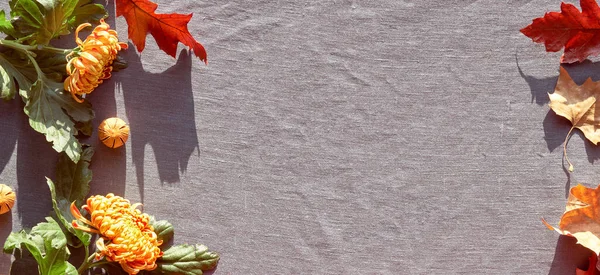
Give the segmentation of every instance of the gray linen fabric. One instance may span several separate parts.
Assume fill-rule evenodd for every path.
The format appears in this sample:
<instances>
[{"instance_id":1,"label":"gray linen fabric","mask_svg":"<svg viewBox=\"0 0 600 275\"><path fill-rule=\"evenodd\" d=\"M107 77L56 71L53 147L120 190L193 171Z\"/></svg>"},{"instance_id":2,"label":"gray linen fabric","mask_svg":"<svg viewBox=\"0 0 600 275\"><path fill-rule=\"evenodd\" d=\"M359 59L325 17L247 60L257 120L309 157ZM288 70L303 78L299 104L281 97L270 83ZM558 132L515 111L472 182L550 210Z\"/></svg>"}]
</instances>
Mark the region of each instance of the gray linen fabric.
<instances>
[{"instance_id":1,"label":"gray linen fabric","mask_svg":"<svg viewBox=\"0 0 600 275\"><path fill-rule=\"evenodd\" d=\"M569 144L569 153L576 170L570 178L562 167L562 143L570 125L547 108L548 95L557 80L560 53L548 53L518 31L534 18L560 9L560 0L491 0L255 1L227 1L157 0L160 12L194 13L188 29L208 49L208 67L180 46L176 59L163 53L149 36L145 51L138 55L132 48L123 54L130 67L115 74L88 98L96 110L95 126L106 117L119 116L131 125L131 138L123 149L111 150L102 146L95 135L84 141L94 146L92 194L115 193L144 204L143 210L176 226L175 243L203 243L222 255L216 274L573 274L576 266L584 264L589 253L573 240L546 229L539 219L543 218L556 225L564 209L566 190L577 183L598 184L600 150L576 131ZM54 177L56 155L41 135L29 128L21 100L0 103L0 181L15 187L19 198L11 215L0 216L0 242L12 231L34 226L52 209L44 176ZM599 79L600 63L587 61L566 67L579 84L588 76ZM123 18L116 18L112 2L108 22L118 30L122 41L126 41L127 27ZM1 255L0 274L7 274L11 256ZM60 43L73 45L71 35Z\"/></svg>"}]
</instances>

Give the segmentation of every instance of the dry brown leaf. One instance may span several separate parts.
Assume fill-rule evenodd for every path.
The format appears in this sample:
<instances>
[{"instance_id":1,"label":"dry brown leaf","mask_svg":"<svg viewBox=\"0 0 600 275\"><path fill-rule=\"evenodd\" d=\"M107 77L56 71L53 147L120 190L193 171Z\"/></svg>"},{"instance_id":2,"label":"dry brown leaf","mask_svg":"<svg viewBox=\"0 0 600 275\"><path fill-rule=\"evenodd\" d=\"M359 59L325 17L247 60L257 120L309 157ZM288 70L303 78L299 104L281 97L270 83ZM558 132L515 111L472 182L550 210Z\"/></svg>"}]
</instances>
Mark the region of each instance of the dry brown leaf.
<instances>
[{"instance_id":1,"label":"dry brown leaf","mask_svg":"<svg viewBox=\"0 0 600 275\"><path fill-rule=\"evenodd\" d=\"M558 228L553 227L543 220L544 224L549 228L563 235L572 236L576 238L578 243L591 250L598 256L600 253L600 185L595 189L586 187L580 184L570 189L570 194L568 199L565 212L561 218Z\"/></svg>"},{"instance_id":2,"label":"dry brown leaf","mask_svg":"<svg viewBox=\"0 0 600 275\"><path fill-rule=\"evenodd\" d=\"M572 166L568 159L566 152L567 141L573 129L578 128L583 132L586 138L596 145L600 142L600 105L596 105L597 100L600 99L600 82L593 82L589 77L580 87L575 83L565 69L561 67L560 73L554 93L549 94L550 101L549 106L556 114L566 118L571 121L573 126L565 138L564 147L564 153L569 165L569 170L572 171Z\"/></svg>"}]
</instances>

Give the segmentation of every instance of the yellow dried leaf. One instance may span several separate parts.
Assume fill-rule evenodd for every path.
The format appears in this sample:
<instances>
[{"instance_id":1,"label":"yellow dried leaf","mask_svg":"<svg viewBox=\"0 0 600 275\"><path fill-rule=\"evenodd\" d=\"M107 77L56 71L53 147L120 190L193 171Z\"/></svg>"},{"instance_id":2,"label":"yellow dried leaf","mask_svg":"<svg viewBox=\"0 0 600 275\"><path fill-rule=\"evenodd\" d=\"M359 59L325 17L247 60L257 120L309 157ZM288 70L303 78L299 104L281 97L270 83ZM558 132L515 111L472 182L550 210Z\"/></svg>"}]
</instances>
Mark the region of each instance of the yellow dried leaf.
<instances>
[{"instance_id":1,"label":"yellow dried leaf","mask_svg":"<svg viewBox=\"0 0 600 275\"><path fill-rule=\"evenodd\" d=\"M554 93L549 94L550 100L549 106L556 114L564 117L571 121L574 127L580 129L588 140L595 144L600 143L600 127L598 127L600 123L600 106L596 106L596 102L600 97L600 82L593 82L589 77L580 87L573 81L567 71L561 67L560 73Z\"/></svg>"},{"instance_id":2,"label":"yellow dried leaf","mask_svg":"<svg viewBox=\"0 0 600 275\"><path fill-rule=\"evenodd\" d=\"M570 189L570 194L568 199L565 212L561 218L558 228L556 228L543 221L547 227L563 235L572 236L576 238L578 243L591 250L598 255L600 254L600 185L595 189L586 187L580 184Z\"/></svg>"},{"instance_id":3,"label":"yellow dried leaf","mask_svg":"<svg viewBox=\"0 0 600 275\"><path fill-rule=\"evenodd\" d=\"M581 130L589 141L596 145L600 142L600 107L596 103L600 97L600 82L593 82L589 77L580 87L575 83L565 69L561 67L560 73L554 93L549 94L550 101L549 106L557 115L564 117L571 121L573 126L567 135L564 145L564 154L570 166L568 170L572 171L572 166L566 155L566 151L567 141L573 129L577 128Z\"/></svg>"}]
</instances>

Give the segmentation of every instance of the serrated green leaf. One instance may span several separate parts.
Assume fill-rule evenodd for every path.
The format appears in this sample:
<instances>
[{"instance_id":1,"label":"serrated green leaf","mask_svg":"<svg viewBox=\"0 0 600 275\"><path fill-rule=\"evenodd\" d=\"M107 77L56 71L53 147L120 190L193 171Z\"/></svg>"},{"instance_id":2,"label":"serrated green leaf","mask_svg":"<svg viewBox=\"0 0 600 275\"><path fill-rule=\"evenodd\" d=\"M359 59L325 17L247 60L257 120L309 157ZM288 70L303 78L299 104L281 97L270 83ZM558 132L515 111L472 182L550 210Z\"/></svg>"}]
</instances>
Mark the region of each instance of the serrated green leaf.
<instances>
[{"instance_id":1,"label":"serrated green leaf","mask_svg":"<svg viewBox=\"0 0 600 275\"><path fill-rule=\"evenodd\" d=\"M78 272L76 267L71 264L72 263L67 262L67 267L64 274L67 275L78 275Z\"/></svg>"},{"instance_id":2,"label":"serrated green leaf","mask_svg":"<svg viewBox=\"0 0 600 275\"><path fill-rule=\"evenodd\" d=\"M15 31L13 26L11 22L6 17L5 11L4 10L0 10L0 32L2 32L8 35L13 36L15 35Z\"/></svg>"},{"instance_id":3,"label":"serrated green leaf","mask_svg":"<svg viewBox=\"0 0 600 275\"><path fill-rule=\"evenodd\" d=\"M102 18L106 17L106 12L103 5L93 3L89 0L10 0L13 31L13 37L22 39L26 44L35 45L48 45L50 40L59 36L71 33L76 26L82 23L89 22L96 22Z\"/></svg>"},{"instance_id":4,"label":"serrated green leaf","mask_svg":"<svg viewBox=\"0 0 600 275\"><path fill-rule=\"evenodd\" d=\"M58 152L66 152L73 162L78 162L81 151L81 145L75 137L79 132L89 134L91 120L95 117L90 102L77 103L71 95L64 91L63 84L48 78L44 75L39 76L28 60L18 59L14 56L8 57L0 52L0 65L11 81L1 84L6 86L6 91L1 91L2 98L6 100L11 98L14 89L19 88L19 93L26 104L24 111L30 118L29 122L33 129L45 135L47 140L53 143L53 148ZM46 66L56 62L50 62Z\"/></svg>"},{"instance_id":5,"label":"serrated green leaf","mask_svg":"<svg viewBox=\"0 0 600 275\"><path fill-rule=\"evenodd\" d=\"M49 244L51 248L56 249L66 246L66 238L59 225L54 219L50 217L46 217L46 222L39 223L35 226L31 230L30 234L35 235L39 235L43 237L45 241L45 244Z\"/></svg>"},{"instance_id":6,"label":"serrated green leaf","mask_svg":"<svg viewBox=\"0 0 600 275\"><path fill-rule=\"evenodd\" d=\"M85 232L73 228L71 222L76 219L74 218L70 211L70 206L71 202L67 201L64 197L57 197L55 186L53 182L47 177L47 183L50 189L52 198L53 208L57 217L61 222L68 232L72 234L87 248L91 241L91 235ZM76 246L75 244L71 243L72 246Z\"/></svg>"},{"instance_id":7,"label":"serrated green leaf","mask_svg":"<svg viewBox=\"0 0 600 275\"><path fill-rule=\"evenodd\" d=\"M59 225L54 219L47 217L47 223L40 223L33 227L30 234L35 235L40 235L44 240L44 245L45 251L44 260L40 263L38 261L40 274L56 275L64 274L68 267L67 262L66 262L70 254L67 245L67 239Z\"/></svg>"},{"instance_id":8,"label":"serrated green leaf","mask_svg":"<svg viewBox=\"0 0 600 275\"><path fill-rule=\"evenodd\" d=\"M69 202L75 201L77 205L81 205L88 194L90 189L89 184L91 182L93 174L89 167L94 151L92 147L84 145L80 160L78 163L73 163L64 153L60 153L57 167L56 194L56 199L64 199Z\"/></svg>"},{"instance_id":9,"label":"serrated green leaf","mask_svg":"<svg viewBox=\"0 0 600 275\"><path fill-rule=\"evenodd\" d=\"M92 179L92 172L89 167L94 151L92 147L84 146L81 157L78 163L73 163L65 153L60 153L57 168L57 181L55 185L48 177L47 182L50 189L54 211L59 219L67 230L69 232L79 239L84 246L88 247L91 239L91 235L85 232L73 228L71 222L75 219L70 211L70 204L75 201L78 205L82 204L90 189L89 184Z\"/></svg>"},{"instance_id":10,"label":"serrated green leaf","mask_svg":"<svg viewBox=\"0 0 600 275\"><path fill-rule=\"evenodd\" d=\"M67 261L70 254L67 245L66 237L62 231L59 225L54 219L47 217L45 222L40 223L33 228L29 234L23 230L17 233L11 233L5 242L4 249L5 253L13 253L15 249L23 249L24 246L37 261L40 274L45 275L74 274Z\"/></svg>"},{"instance_id":11,"label":"serrated green leaf","mask_svg":"<svg viewBox=\"0 0 600 275\"><path fill-rule=\"evenodd\" d=\"M43 20L38 32L36 39L36 44L47 45L51 39L63 35L70 33L70 27L67 21L72 14L78 1L76 0L37 0L45 9Z\"/></svg>"},{"instance_id":12,"label":"serrated green leaf","mask_svg":"<svg viewBox=\"0 0 600 275\"><path fill-rule=\"evenodd\" d=\"M22 19L31 27L38 28L41 26L43 19L43 15L41 10L34 0L12 0L8 2L11 9L11 18L18 18Z\"/></svg>"},{"instance_id":13,"label":"serrated green leaf","mask_svg":"<svg viewBox=\"0 0 600 275\"><path fill-rule=\"evenodd\" d=\"M157 262L157 271L161 274L173 274L196 275L202 275L204 270L205 271L215 268L219 260L219 255L215 252L208 251L208 247L199 244L195 245L189 245L186 244L174 246L164 251L164 255Z\"/></svg>"},{"instance_id":14,"label":"serrated green leaf","mask_svg":"<svg viewBox=\"0 0 600 275\"><path fill-rule=\"evenodd\" d=\"M68 63L66 59L66 53L53 52L49 51L45 51L36 51L36 56L35 58L40 68L44 73L46 77L57 82L62 82L68 75L65 68Z\"/></svg>"},{"instance_id":15,"label":"serrated green leaf","mask_svg":"<svg viewBox=\"0 0 600 275\"><path fill-rule=\"evenodd\" d=\"M32 82L19 71L9 60L4 54L0 54L0 64L2 76L2 88L1 97L5 100L13 99L16 93L17 86L15 80L18 82L19 89L25 91L30 89Z\"/></svg>"},{"instance_id":16,"label":"serrated green leaf","mask_svg":"<svg viewBox=\"0 0 600 275\"><path fill-rule=\"evenodd\" d=\"M5 67L0 66L0 85L1 89L0 93L0 97L5 100L9 100L13 99L16 93L16 89L14 81L9 73L3 68Z\"/></svg>"},{"instance_id":17,"label":"serrated green leaf","mask_svg":"<svg viewBox=\"0 0 600 275\"><path fill-rule=\"evenodd\" d=\"M172 239L174 235L174 229L173 225L166 220L159 220L161 221L156 221L152 222L152 225L154 229L154 231L157 235L158 240L163 242L163 245L161 245L161 249L162 248L169 243Z\"/></svg>"},{"instance_id":18,"label":"serrated green leaf","mask_svg":"<svg viewBox=\"0 0 600 275\"><path fill-rule=\"evenodd\" d=\"M12 254L14 253L16 249L22 250L26 248L34 258L38 264L43 261L44 241L42 237L38 235L32 235L28 234L25 230L22 230L18 232L12 232L7 238L4 245L3 249L5 253Z\"/></svg>"},{"instance_id":19,"label":"serrated green leaf","mask_svg":"<svg viewBox=\"0 0 600 275\"><path fill-rule=\"evenodd\" d=\"M88 122L77 122L76 121L75 126L78 131L78 134L82 134L86 136L91 136L93 131L93 126L91 121L86 121Z\"/></svg>"},{"instance_id":20,"label":"serrated green leaf","mask_svg":"<svg viewBox=\"0 0 600 275\"><path fill-rule=\"evenodd\" d=\"M90 0L80 0L68 21L69 21L69 25L76 28L80 24L88 22L97 22L101 19L105 18L108 16L105 9L104 5L94 3Z\"/></svg>"},{"instance_id":21,"label":"serrated green leaf","mask_svg":"<svg viewBox=\"0 0 600 275\"><path fill-rule=\"evenodd\" d=\"M28 247L28 249L32 255L36 260L41 257L42 254L37 242L33 240L34 236L30 236L25 230L22 230L18 232L12 232L7 238L4 244L4 248L3 249L5 253L13 253L15 249L20 249L22 244L30 246L31 248ZM39 237L41 240L41 236L36 236ZM43 245L43 240L41 242Z\"/></svg>"},{"instance_id":22,"label":"serrated green leaf","mask_svg":"<svg viewBox=\"0 0 600 275\"><path fill-rule=\"evenodd\" d=\"M75 137L77 130L74 123L71 118L77 121L90 121L94 116L91 106L88 102L80 103L76 102L72 97L63 90L63 84L44 78L37 80L31 87L29 94L24 98L27 98L24 110L29 117L30 126L35 130L45 135L47 140L53 143L53 148L58 152L65 152L73 162L78 162L81 154L81 146L79 142Z\"/></svg>"}]
</instances>

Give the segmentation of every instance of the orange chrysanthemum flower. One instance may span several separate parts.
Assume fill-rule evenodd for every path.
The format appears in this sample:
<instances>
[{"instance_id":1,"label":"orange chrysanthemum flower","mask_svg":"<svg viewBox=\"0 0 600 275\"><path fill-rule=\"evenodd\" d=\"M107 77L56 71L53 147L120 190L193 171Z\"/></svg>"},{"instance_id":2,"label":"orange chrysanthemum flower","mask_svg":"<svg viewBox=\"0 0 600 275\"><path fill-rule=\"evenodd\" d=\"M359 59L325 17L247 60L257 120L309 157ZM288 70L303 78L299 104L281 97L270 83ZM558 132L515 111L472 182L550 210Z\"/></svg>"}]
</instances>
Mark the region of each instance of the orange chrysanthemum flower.
<instances>
[{"instance_id":1,"label":"orange chrysanthemum flower","mask_svg":"<svg viewBox=\"0 0 600 275\"><path fill-rule=\"evenodd\" d=\"M163 242L156 239L157 235L149 222L151 217L137 209L138 203L131 205L129 200L112 194L105 196L96 196L90 197L82 208L91 214L91 220L86 219L72 202L71 211L74 217L89 226L79 225L75 219L72 223L75 228L92 233L96 233L101 236L96 243L97 248L96 261L105 257L110 261L117 262L129 274L136 274L143 270L154 270L157 266L155 262L164 254L159 247Z\"/></svg>"},{"instance_id":2,"label":"orange chrysanthemum flower","mask_svg":"<svg viewBox=\"0 0 600 275\"><path fill-rule=\"evenodd\" d=\"M127 49L127 44L118 41L117 33L115 30L111 30L109 25L104 22L104 20L100 20L100 25L96 26L92 33L83 42L79 37L79 32L84 28L91 26L91 24L87 23L79 25L75 32L76 42L78 46L71 54L67 55L67 59L68 63L66 69L68 76L64 83L64 89L70 92L77 102L84 102L81 98L90 93L100 84L106 79L110 78L112 69L112 64L118 52L122 49Z\"/></svg>"}]
</instances>

